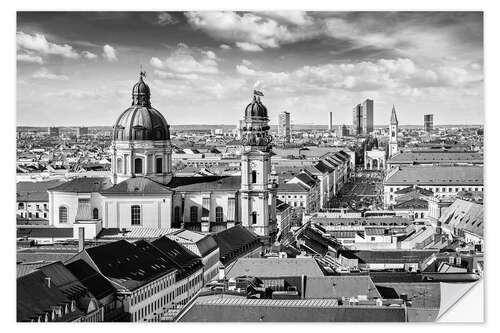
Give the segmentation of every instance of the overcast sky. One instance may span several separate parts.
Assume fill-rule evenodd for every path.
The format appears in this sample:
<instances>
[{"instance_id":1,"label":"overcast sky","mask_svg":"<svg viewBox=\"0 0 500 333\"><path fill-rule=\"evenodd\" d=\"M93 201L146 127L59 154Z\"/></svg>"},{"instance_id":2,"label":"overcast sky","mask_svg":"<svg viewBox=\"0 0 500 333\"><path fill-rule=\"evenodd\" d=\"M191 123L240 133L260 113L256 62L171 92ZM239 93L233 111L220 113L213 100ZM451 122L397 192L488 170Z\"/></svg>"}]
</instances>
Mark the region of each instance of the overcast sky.
<instances>
[{"instance_id":1,"label":"overcast sky","mask_svg":"<svg viewBox=\"0 0 500 333\"><path fill-rule=\"evenodd\" d=\"M294 124L328 124L328 112L332 111L335 124L352 124L352 107L366 98L374 99L375 125L388 124L393 103L401 124L423 124L423 114L433 113L436 124L482 124L484 119L483 104L483 13L461 12L287 12L172 12L18 13L17 40L17 124L40 126L61 125L112 125L122 111L131 104L131 86L137 81L140 64L147 73L146 81L151 89L153 107L161 111L170 124L236 124L241 117L255 87L264 93L263 102L268 108L272 124L276 124L279 111L288 110Z\"/></svg>"}]
</instances>

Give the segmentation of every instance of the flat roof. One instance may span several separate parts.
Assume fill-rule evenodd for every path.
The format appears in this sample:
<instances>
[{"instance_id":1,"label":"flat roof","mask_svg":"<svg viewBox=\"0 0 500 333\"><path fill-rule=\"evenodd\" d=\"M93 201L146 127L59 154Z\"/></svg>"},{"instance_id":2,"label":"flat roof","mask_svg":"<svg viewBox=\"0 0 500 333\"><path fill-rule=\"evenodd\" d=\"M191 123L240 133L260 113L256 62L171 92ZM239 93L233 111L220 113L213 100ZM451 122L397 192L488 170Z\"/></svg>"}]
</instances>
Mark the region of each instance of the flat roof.
<instances>
[{"instance_id":1,"label":"flat roof","mask_svg":"<svg viewBox=\"0 0 500 333\"><path fill-rule=\"evenodd\" d=\"M394 156L390 159L389 159L388 163L409 163L414 162L423 163L427 162L429 163L433 162L434 163L439 162L443 163L460 162L483 162L483 153L475 152L470 152L466 151L458 152L403 152Z\"/></svg>"},{"instance_id":2,"label":"flat roof","mask_svg":"<svg viewBox=\"0 0 500 333\"><path fill-rule=\"evenodd\" d=\"M311 258L240 258L235 263L227 272L226 275L229 278L250 275L248 276L263 277L272 277L295 276L305 275L309 277L322 277L324 275L315 259Z\"/></svg>"},{"instance_id":3,"label":"flat roof","mask_svg":"<svg viewBox=\"0 0 500 333\"><path fill-rule=\"evenodd\" d=\"M407 186L411 184L426 185L452 186L455 185L483 185L483 166L408 166L397 169L390 173L384 181L384 185L402 185Z\"/></svg>"}]
</instances>

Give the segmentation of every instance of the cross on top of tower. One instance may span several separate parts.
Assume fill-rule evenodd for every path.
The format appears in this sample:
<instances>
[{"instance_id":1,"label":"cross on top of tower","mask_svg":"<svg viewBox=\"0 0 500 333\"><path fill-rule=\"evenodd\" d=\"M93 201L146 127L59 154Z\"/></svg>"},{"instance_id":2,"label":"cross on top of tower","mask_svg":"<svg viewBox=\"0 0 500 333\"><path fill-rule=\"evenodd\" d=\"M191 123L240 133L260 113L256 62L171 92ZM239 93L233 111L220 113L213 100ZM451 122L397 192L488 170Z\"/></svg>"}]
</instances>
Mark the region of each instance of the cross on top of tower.
<instances>
[{"instance_id":1,"label":"cross on top of tower","mask_svg":"<svg viewBox=\"0 0 500 333\"><path fill-rule=\"evenodd\" d=\"M139 77L141 81L143 77L144 79L146 76L146 71L143 71L143 68L141 63L140 68L140 72Z\"/></svg>"}]
</instances>

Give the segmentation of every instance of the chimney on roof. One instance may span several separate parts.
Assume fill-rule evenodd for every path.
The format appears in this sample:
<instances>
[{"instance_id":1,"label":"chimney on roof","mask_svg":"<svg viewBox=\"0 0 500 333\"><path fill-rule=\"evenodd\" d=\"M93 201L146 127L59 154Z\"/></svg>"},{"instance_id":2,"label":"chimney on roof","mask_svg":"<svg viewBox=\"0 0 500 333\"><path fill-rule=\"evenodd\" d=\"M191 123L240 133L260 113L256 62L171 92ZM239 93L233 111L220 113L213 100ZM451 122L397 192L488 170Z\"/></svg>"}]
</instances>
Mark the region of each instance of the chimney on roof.
<instances>
[{"instance_id":1,"label":"chimney on roof","mask_svg":"<svg viewBox=\"0 0 500 333\"><path fill-rule=\"evenodd\" d=\"M78 230L78 252L82 252L85 248L85 228L83 227L79 227Z\"/></svg>"},{"instance_id":2,"label":"chimney on roof","mask_svg":"<svg viewBox=\"0 0 500 333\"><path fill-rule=\"evenodd\" d=\"M305 297L306 280L306 276L305 275L301 275L301 299L304 299Z\"/></svg>"},{"instance_id":3,"label":"chimney on roof","mask_svg":"<svg viewBox=\"0 0 500 333\"><path fill-rule=\"evenodd\" d=\"M51 288L51 278L49 277L45 277L45 278L47 285L48 288Z\"/></svg>"},{"instance_id":4,"label":"chimney on roof","mask_svg":"<svg viewBox=\"0 0 500 333\"><path fill-rule=\"evenodd\" d=\"M220 265L219 268L219 277L218 275L219 280L225 280L225 269L224 265Z\"/></svg>"}]
</instances>

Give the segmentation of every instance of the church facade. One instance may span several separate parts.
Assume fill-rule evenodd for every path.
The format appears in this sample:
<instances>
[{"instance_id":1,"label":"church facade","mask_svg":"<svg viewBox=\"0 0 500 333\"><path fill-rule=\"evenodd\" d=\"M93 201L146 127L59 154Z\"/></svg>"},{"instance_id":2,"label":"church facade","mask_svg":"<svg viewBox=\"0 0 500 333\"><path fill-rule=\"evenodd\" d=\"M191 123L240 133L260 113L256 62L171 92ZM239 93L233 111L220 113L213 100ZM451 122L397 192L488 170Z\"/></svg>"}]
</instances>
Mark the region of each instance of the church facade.
<instances>
[{"instance_id":1,"label":"church facade","mask_svg":"<svg viewBox=\"0 0 500 333\"><path fill-rule=\"evenodd\" d=\"M269 134L269 120L266 107L261 102L262 93L254 92L253 100L247 106L244 114L241 143L244 149L241 159L241 176L176 177L172 171L172 151L169 126L162 114L151 106L150 90L140 74L139 81L132 88L132 104L118 118L113 127L113 139L110 149L112 161L112 175L108 178L77 178L49 190L49 224L55 227L85 227L86 238L94 238L102 228L183 228L208 232L217 232L239 224L254 232L265 239L272 239L276 232L276 186L269 181L270 167L270 154L272 138Z\"/></svg>"}]
</instances>

